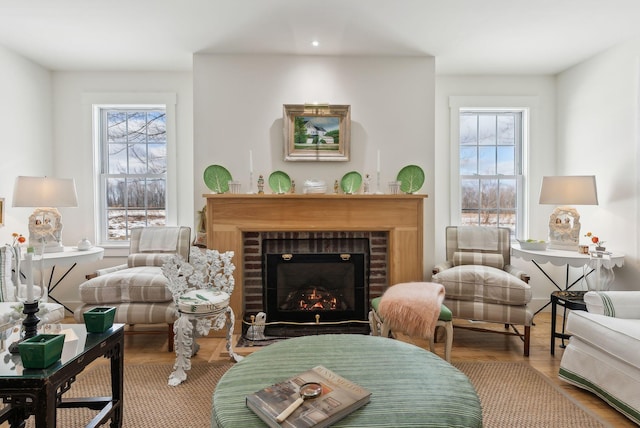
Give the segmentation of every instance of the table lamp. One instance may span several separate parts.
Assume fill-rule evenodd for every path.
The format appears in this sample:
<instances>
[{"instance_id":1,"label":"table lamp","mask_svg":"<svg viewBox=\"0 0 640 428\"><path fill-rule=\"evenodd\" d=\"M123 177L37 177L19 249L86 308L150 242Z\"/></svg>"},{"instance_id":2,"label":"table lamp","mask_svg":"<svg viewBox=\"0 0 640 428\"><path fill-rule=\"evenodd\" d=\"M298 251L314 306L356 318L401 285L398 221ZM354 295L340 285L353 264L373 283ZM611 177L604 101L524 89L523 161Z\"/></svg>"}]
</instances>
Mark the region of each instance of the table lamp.
<instances>
[{"instance_id":1,"label":"table lamp","mask_svg":"<svg viewBox=\"0 0 640 428\"><path fill-rule=\"evenodd\" d=\"M569 205L598 205L597 190L595 176L544 176L542 183L539 200L539 204L558 205L551 214L549 221L549 248L578 251L580 232L580 217L576 209Z\"/></svg>"},{"instance_id":2,"label":"table lamp","mask_svg":"<svg viewBox=\"0 0 640 428\"><path fill-rule=\"evenodd\" d=\"M46 177L37 177L17 176L15 183L13 201L13 207L36 207L35 211L29 218L29 241L28 245L37 251L48 252L59 252L65 250L62 245L61 234L63 226L57 207L77 207L77 197L74 179L66 179Z\"/></svg>"}]
</instances>

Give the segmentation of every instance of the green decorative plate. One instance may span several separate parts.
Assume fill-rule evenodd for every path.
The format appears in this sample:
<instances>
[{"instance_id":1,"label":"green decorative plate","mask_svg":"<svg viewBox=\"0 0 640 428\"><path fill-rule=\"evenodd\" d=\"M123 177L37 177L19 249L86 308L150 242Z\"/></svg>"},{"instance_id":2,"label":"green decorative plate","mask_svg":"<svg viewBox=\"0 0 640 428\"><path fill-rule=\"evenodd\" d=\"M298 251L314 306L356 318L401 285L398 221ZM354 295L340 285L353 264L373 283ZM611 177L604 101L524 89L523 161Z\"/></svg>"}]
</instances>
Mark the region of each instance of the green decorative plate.
<instances>
[{"instance_id":1,"label":"green decorative plate","mask_svg":"<svg viewBox=\"0 0 640 428\"><path fill-rule=\"evenodd\" d=\"M424 171L419 166L415 165L408 165L400 170L397 176L397 180L401 182L400 190L405 193L410 194L414 193L420 189L424 183L425 179Z\"/></svg>"},{"instance_id":2,"label":"green decorative plate","mask_svg":"<svg viewBox=\"0 0 640 428\"><path fill-rule=\"evenodd\" d=\"M277 194L283 194L288 192L291 188L291 180L289 176L285 172L281 171L274 171L269 177L269 185L272 191Z\"/></svg>"},{"instance_id":3,"label":"green decorative plate","mask_svg":"<svg viewBox=\"0 0 640 428\"><path fill-rule=\"evenodd\" d=\"M228 182L233 179L230 173L226 168L219 165L210 165L205 169L204 174L204 181L207 187L212 191L216 193L224 193L229 191Z\"/></svg>"},{"instance_id":4,"label":"green decorative plate","mask_svg":"<svg viewBox=\"0 0 640 428\"><path fill-rule=\"evenodd\" d=\"M352 171L347 173L342 177L341 182L341 188L345 194L352 194L356 193L359 189L362 183L362 178L361 174L356 171Z\"/></svg>"}]
</instances>

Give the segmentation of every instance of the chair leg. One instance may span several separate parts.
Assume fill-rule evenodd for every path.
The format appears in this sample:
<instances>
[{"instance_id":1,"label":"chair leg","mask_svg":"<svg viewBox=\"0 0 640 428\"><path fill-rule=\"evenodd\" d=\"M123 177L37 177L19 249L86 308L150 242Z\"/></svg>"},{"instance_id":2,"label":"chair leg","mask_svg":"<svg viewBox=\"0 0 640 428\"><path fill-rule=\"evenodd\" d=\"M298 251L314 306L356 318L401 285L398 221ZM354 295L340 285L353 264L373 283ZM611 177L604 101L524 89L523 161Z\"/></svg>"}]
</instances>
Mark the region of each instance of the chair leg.
<instances>
[{"instance_id":1,"label":"chair leg","mask_svg":"<svg viewBox=\"0 0 640 428\"><path fill-rule=\"evenodd\" d=\"M524 329L524 356L529 356L530 348L530 326L525 326Z\"/></svg>"},{"instance_id":2,"label":"chair leg","mask_svg":"<svg viewBox=\"0 0 640 428\"><path fill-rule=\"evenodd\" d=\"M444 327L446 332L445 347L445 360L450 363L451 361L451 356L453 340L453 325L452 321L446 321Z\"/></svg>"},{"instance_id":3,"label":"chair leg","mask_svg":"<svg viewBox=\"0 0 640 428\"><path fill-rule=\"evenodd\" d=\"M168 332L167 330L168 336L168 352L173 352L174 350L174 338L173 323L169 323L168 326Z\"/></svg>"},{"instance_id":4,"label":"chair leg","mask_svg":"<svg viewBox=\"0 0 640 428\"><path fill-rule=\"evenodd\" d=\"M445 361L451 362L451 354L453 339L453 326L452 321L446 321L438 320L436 327L436 331L438 327L443 327L445 331ZM434 353L435 345L435 337L436 333L434 330L434 335L429 338L429 344L431 352Z\"/></svg>"}]
</instances>

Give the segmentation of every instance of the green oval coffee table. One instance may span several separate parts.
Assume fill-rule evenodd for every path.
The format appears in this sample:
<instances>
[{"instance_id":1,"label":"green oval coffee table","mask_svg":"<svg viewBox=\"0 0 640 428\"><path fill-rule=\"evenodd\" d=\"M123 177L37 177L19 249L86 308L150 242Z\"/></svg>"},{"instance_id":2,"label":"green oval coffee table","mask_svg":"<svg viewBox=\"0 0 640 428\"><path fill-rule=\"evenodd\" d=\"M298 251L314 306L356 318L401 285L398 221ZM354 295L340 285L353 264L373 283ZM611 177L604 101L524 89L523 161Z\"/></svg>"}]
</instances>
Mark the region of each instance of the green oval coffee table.
<instances>
[{"instance_id":1,"label":"green oval coffee table","mask_svg":"<svg viewBox=\"0 0 640 428\"><path fill-rule=\"evenodd\" d=\"M437 356L421 348L393 339L363 335L335 334L294 338L270 345L250 355L230 369L220 380L213 395L212 416L212 427L227 428L241 428L266 426L245 404L245 397L251 393L318 365L322 365L372 391L371 402L336 423L334 427L443 427L449 426L468 427L482 427L482 412L479 399L473 386L462 372Z\"/></svg>"}]
</instances>

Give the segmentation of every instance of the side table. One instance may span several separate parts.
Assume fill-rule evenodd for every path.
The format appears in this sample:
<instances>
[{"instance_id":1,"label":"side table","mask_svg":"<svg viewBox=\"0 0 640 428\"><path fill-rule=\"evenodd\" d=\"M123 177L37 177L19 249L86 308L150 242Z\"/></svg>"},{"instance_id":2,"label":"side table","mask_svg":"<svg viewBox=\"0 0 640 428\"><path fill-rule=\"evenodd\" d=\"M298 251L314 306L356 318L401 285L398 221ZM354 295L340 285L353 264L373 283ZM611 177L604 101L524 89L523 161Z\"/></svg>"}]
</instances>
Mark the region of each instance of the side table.
<instances>
[{"instance_id":1,"label":"side table","mask_svg":"<svg viewBox=\"0 0 640 428\"><path fill-rule=\"evenodd\" d=\"M61 329L72 329L78 340L65 343L61 360L44 369L24 369L19 355L12 355L6 350L0 351L0 357L5 363L0 366L0 399L6 404L0 411L0 424L8 420L11 427L22 427L29 416L34 414L36 428L54 428L56 424L56 413L58 408L87 408L99 411L87 426L100 426L111 420L110 428L122 427L123 398L124 324L115 324L104 333L87 333L84 324L59 325ZM101 357L110 359L111 379L111 397L64 398L64 394L72 387L77 375L81 372L92 362ZM50 334L56 331L45 331Z\"/></svg>"},{"instance_id":2,"label":"side table","mask_svg":"<svg viewBox=\"0 0 640 428\"><path fill-rule=\"evenodd\" d=\"M551 293L550 302L552 306L551 309L551 337L550 350L551 356L555 354L555 338L561 338L563 342L561 346L564 348L564 340L569 338L571 335L565 333L566 310L586 310L586 305L584 301L584 296L587 291L555 291ZM556 326L557 304L563 307L562 331L559 334L556 330Z\"/></svg>"},{"instance_id":3,"label":"side table","mask_svg":"<svg viewBox=\"0 0 640 428\"><path fill-rule=\"evenodd\" d=\"M518 245L512 245L512 256L519 258L523 260L532 262L543 275L560 291L568 291L577 284L591 275L595 276L597 281L601 280L600 275L606 272L610 273L609 280L613 280L613 268L623 266L624 262L624 254L618 253L607 253L606 258L602 257L593 257L588 254L581 254L576 251L549 249L540 251L536 250L527 250L523 249ZM547 263L557 266L565 266L566 270L564 286L559 285L543 267ZM579 268L583 269L583 274L571 283L569 277L570 267ZM539 313L551 303L550 301L541 308L537 310L535 314Z\"/></svg>"},{"instance_id":4,"label":"side table","mask_svg":"<svg viewBox=\"0 0 640 428\"><path fill-rule=\"evenodd\" d=\"M59 252L45 253L34 257L33 262L33 268L40 270L43 294L42 299L45 303L49 297L57 303L63 305L66 310L73 314L73 311L55 298L51 294L54 290L75 267L79 263L86 263L101 260L104 254L104 248L95 246L87 250L80 250L76 247L64 247L64 251ZM69 266L66 271L62 274L58 280L54 282L53 278L56 266ZM51 269L49 276L48 283L44 285L44 269Z\"/></svg>"}]
</instances>

